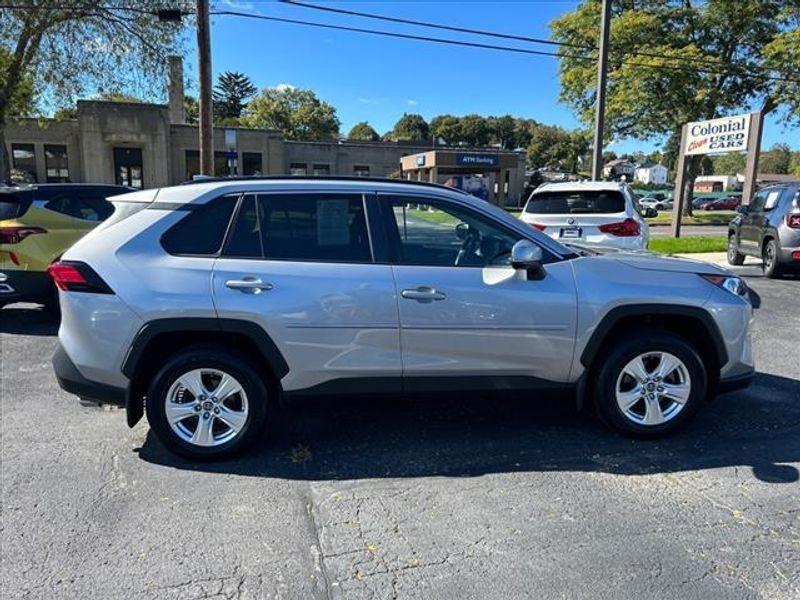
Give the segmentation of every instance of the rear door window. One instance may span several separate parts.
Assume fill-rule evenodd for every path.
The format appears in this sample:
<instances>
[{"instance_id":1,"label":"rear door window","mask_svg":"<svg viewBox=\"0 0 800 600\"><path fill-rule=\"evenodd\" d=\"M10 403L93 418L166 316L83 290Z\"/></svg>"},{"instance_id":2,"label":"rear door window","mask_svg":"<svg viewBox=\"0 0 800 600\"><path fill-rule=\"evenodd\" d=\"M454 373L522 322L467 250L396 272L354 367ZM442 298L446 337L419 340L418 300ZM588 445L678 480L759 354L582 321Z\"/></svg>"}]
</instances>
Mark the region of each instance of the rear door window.
<instances>
[{"instance_id":1,"label":"rear door window","mask_svg":"<svg viewBox=\"0 0 800 600\"><path fill-rule=\"evenodd\" d=\"M532 214L576 214L619 213L625 211L625 197L619 191L586 191L573 192L543 192L532 195L524 212Z\"/></svg>"},{"instance_id":2,"label":"rear door window","mask_svg":"<svg viewBox=\"0 0 800 600\"><path fill-rule=\"evenodd\" d=\"M356 263L371 262L372 257L363 198L356 194L262 194L257 196L249 196L244 199L238 212L226 245L224 256L281 260L345 262Z\"/></svg>"}]
</instances>

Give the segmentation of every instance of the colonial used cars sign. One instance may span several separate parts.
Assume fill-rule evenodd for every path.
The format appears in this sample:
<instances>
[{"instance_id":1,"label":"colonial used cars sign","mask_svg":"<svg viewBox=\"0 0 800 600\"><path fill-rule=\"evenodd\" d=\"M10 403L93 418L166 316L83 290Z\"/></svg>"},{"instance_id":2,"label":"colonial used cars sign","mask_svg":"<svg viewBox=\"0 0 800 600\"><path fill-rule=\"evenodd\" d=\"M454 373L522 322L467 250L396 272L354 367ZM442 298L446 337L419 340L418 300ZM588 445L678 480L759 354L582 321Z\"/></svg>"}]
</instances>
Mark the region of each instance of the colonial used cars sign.
<instances>
[{"instance_id":1,"label":"colonial used cars sign","mask_svg":"<svg viewBox=\"0 0 800 600\"><path fill-rule=\"evenodd\" d=\"M750 126L750 114L741 115L691 123L687 125L686 145L684 151L686 155L697 155L723 153L747 150L748 139Z\"/></svg>"}]
</instances>

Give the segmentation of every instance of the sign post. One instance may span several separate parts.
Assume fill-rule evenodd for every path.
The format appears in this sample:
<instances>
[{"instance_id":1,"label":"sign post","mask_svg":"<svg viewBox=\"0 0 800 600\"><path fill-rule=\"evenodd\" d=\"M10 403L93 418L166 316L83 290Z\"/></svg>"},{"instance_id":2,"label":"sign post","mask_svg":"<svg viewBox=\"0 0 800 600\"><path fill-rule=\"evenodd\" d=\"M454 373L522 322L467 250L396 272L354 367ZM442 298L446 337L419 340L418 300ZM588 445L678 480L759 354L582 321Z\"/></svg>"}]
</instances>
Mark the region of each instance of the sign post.
<instances>
[{"instance_id":1,"label":"sign post","mask_svg":"<svg viewBox=\"0 0 800 600\"><path fill-rule=\"evenodd\" d=\"M686 156L714 154L747 151L747 169L742 199L743 203L748 203L755 187L755 183L762 128L762 116L760 112L746 114L684 124L682 130L675 186L672 225L672 233L675 238L680 237L681 221L685 202Z\"/></svg>"}]
</instances>

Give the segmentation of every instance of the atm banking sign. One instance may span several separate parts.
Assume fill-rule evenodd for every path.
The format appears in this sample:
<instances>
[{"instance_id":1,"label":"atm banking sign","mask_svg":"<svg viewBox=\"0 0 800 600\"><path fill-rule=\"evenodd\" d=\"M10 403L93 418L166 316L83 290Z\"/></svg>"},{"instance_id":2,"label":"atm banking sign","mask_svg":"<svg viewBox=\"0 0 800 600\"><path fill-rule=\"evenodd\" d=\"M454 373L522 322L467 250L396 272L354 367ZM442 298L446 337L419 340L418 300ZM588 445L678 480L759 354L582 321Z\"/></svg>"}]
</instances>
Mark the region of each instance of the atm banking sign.
<instances>
[{"instance_id":1,"label":"atm banking sign","mask_svg":"<svg viewBox=\"0 0 800 600\"><path fill-rule=\"evenodd\" d=\"M686 144L684 149L685 155L698 155L723 153L747 150L750 125L750 114L690 123L688 125Z\"/></svg>"}]
</instances>

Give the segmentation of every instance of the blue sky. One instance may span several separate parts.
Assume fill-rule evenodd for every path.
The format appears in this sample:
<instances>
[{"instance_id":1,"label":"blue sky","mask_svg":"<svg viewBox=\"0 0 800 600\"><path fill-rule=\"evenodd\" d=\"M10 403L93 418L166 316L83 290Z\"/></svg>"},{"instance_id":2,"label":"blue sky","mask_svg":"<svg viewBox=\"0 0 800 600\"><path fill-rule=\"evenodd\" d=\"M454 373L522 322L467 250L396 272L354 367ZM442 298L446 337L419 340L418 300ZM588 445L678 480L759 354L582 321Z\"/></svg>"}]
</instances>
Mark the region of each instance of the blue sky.
<instances>
[{"instance_id":1,"label":"blue sky","mask_svg":"<svg viewBox=\"0 0 800 600\"><path fill-rule=\"evenodd\" d=\"M286 84L313 89L319 97L335 105L345 134L354 123L366 120L380 133L385 133L404 112L420 112L427 120L438 114L510 114L568 128L580 126L571 110L558 102L557 59L383 37L218 15L212 19L212 63L214 75L227 70L245 72L259 88ZM421 20L544 38L549 38L548 22L575 7L576 0L539 0L510 2L401 1L340 2L344 8ZM229 8L275 16L417 34L507 45L511 42L338 15L280 4L273 0L216 0L214 8L222 10ZM763 140L765 149L780 140L800 149L800 132L785 129L772 118L767 119ZM609 147L619 153L658 148L659 143L624 139ZM195 64L187 64L188 75L196 81ZM196 56L193 44L189 57Z\"/></svg>"}]
</instances>

